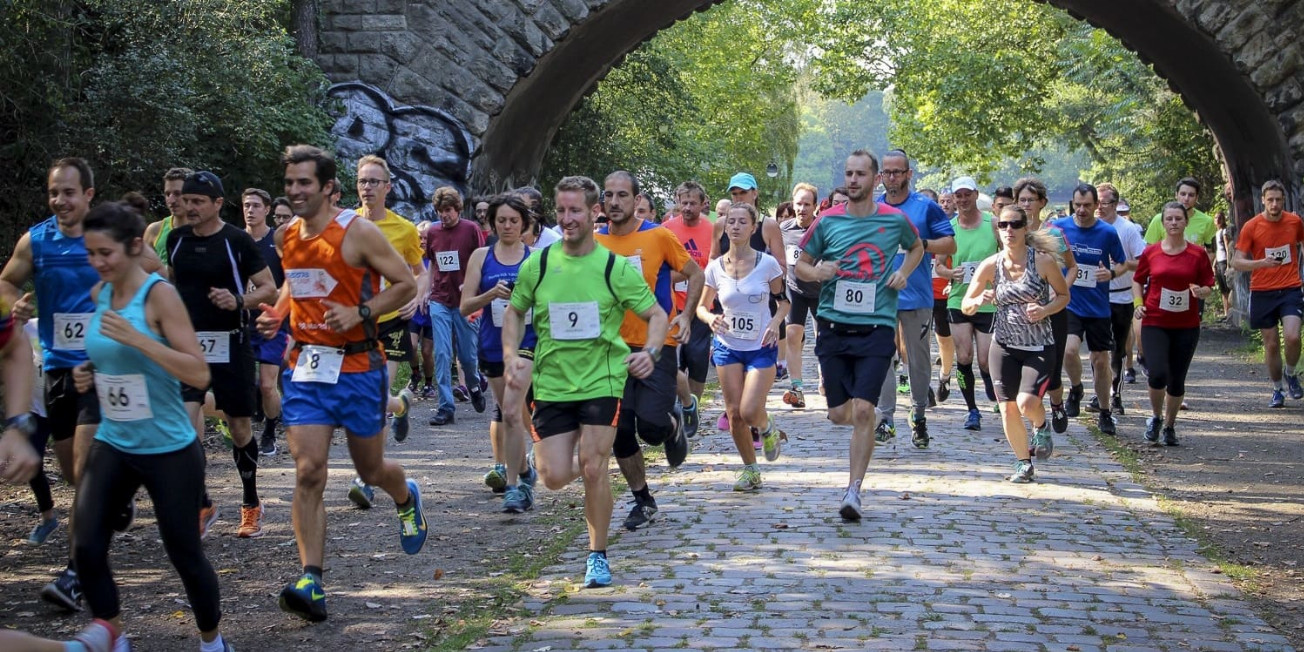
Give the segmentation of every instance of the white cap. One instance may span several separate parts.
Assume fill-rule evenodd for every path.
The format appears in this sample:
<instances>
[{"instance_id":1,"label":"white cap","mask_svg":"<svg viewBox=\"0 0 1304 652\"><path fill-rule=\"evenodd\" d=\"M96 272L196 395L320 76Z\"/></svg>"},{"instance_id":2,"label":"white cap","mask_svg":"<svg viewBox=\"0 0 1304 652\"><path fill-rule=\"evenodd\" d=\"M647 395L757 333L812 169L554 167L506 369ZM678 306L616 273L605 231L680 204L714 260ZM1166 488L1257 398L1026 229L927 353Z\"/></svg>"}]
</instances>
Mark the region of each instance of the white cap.
<instances>
[{"instance_id":1,"label":"white cap","mask_svg":"<svg viewBox=\"0 0 1304 652\"><path fill-rule=\"evenodd\" d=\"M978 187L976 182L971 176L962 176L957 178L952 182L951 187L952 194L962 189L966 189L978 192Z\"/></svg>"}]
</instances>

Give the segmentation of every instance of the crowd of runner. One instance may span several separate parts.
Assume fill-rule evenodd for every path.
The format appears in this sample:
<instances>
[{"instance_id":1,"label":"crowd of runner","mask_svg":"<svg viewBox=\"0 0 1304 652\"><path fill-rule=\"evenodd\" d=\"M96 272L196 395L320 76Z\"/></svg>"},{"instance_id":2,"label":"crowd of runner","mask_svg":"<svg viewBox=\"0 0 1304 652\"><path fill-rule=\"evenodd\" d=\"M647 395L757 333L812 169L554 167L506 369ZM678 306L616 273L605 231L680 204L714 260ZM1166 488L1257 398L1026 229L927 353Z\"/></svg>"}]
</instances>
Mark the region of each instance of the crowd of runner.
<instances>
[{"instance_id":1,"label":"crowd of runner","mask_svg":"<svg viewBox=\"0 0 1304 652\"><path fill-rule=\"evenodd\" d=\"M346 495L360 509L374 506L378 487L395 504L400 548L413 556L423 549L427 528L418 484L384 454L388 434L407 440L414 400L436 400L431 427L454 424L459 402L491 414L488 486L512 515L532 509L538 484L556 491L581 478L589 540L584 587L612 584L606 544L614 503L608 467L613 455L632 495L625 529L645 528L659 513L641 447L663 446L669 468L682 465L702 427L702 397L712 367L725 405L715 425L732 437L740 461L734 491L762 489L760 458L779 460L788 438L766 400L777 381L785 405L803 409L812 388L824 397L831 423L851 426L848 481L836 510L847 521L862 518L861 488L876 444L895 438L897 393L910 397L905 415L914 448L933 446L925 411L950 398L953 373L966 408L964 429L983 430L981 396L999 417L1015 461L1009 482L1030 483L1072 417L1093 410L1101 433L1116 435L1123 386L1145 371L1151 413L1144 440L1173 447L1205 302L1217 290L1230 302L1229 270L1249 274L1249 325L1262 332L1274 408L1304 395L1297 373L1304 299L1299 268L1304 222L1285 210L1285 186L1274 180L1262 185L1263 211L1233 235L1226 222L1195 209L1202 187L1189 177L1149 223L1135 224L1117 187L1077 185L1065 216L1043 222L1049 201L1044 183L1029 177L984 196L972 177L957 177L942 194L913 188L914 165L904 151L853 151L846 160L843 185L826 193L800 182L772 217L760 208L757 180L746 171L734 175L711 220L707 190L694 180L678 185L666 216L632 173L618 169L601 180L566 176L552 190L552 217L539 190L527 187L469 202L453 187L438 188L431 200L439 221L416 223L385 207L392 177L386 160L369 155L356 162L358 209L340 208L340 171L330 153L300 144L284 151L284 197L251 187L240 194L244 230L221 220L227 190L212 172L173 168L162 176L168 218L147 225L139 196L96 204L93 172L82 158L59 159L48 169L49 216L22 235L0 276L0 325L7 424L0 442L0 478L30 484L40 516L28 539L39 546L60 525L41 460L50 441L63 477L77 489L68 517L68 564L39 594L62 610L89 610L93 620L73 641L52 641L0 630L2 648L96 652L129 649L108 556L114 535L131 527L140 487L150 497L163 546L187 593L204 652L233 649L220 632L220 585L201 543L219 522L200 439L209 423L227 436L242 490L237 537L261 537L264 512L257 486L259 458L278 454L281 430L296 467L292 519L302 570L280 593L280 608L314 623L327 618L325 580L327 459L333 432L343 427L356 476ZM804 378L801 353L812 333L819 378ZM1084 408L1083 344L1088 352L1094 396ZM410 383L395 390L402 362L410 368Z\"/></svg>"}]
</instances>

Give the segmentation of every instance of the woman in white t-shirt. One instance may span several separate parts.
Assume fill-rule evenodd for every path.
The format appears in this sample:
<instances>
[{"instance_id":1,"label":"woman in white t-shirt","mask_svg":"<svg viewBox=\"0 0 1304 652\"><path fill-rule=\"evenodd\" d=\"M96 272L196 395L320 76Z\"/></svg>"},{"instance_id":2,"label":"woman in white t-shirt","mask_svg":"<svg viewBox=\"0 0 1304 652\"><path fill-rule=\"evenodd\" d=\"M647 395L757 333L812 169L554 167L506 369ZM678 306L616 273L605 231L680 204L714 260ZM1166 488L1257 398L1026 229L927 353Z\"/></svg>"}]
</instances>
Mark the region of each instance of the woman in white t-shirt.
<instances>
[{"instance_id":1,"label":"woman in white t-shirt","mask_svg":"<svg viewBox=\"0 0 1304 652\"><path fill-rule=\"evenodd\" d=\"M783 271L775 257L752 248L750 240L759 223L757 210L749 204L733 202L724 218L724 231L730 242L729 251L709 263L705 272L705 286L696 310L698 318L711 326L713 332L712 359L720 381L731 432L744 466L734 487L734 491L754 491L760 488L761 480L756 458L758 443L769 461L778 460L784 433L776 428L765 408L766 398L775 380L779 333L790 307L785 291ZM710 308L718 297L723 313L713 313ZM772 314L768 304L772 297L777 303L777 310Z\"/></svg>"},{"instance_id":2,"label":"woman in white t-shirt","mask_svg":"<svg viewBox=\"0 0 1304 652\"><path fill-rule=\"evenodd\" d=\"M1232 240L1232 233L1227 224L1226 214L1220 210L1215 217L1217 229L1215 240L1216 247L1215 262L1215 278L1222 301L1222 319L1227 319L1229 315L1229 310L1233 300L1234 288L1232 284L1228 253L1231 248L1229 244Z\"/></svg>"}]
</instances>

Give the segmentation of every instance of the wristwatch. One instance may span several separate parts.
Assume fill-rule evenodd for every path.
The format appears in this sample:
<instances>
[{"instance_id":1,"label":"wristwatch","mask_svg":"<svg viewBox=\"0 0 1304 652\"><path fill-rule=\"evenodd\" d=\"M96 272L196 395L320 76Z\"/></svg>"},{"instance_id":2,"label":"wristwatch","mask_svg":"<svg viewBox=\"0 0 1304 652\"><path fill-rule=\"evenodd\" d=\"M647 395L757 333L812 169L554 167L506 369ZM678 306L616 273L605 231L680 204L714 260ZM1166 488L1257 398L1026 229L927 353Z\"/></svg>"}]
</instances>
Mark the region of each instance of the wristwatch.
<instances>
[{"instance_id":1,"label":"wristwatch","mask_svg":"<svg viewBox=\"0 0 1304 652\"><path fill-rule=\"evenodd\" d=\"M19 431L29 438L37 431L37 426L35 418L29 413L25 413L6 419L6 430L15 429Z\"/></svg>"},{"instance_id":2,"label":"wristwatch","mask_svg":"<svg viewBox=\"0 0 1304 652\"><path fill-rule=\"evenodd\" d=\"M654 363L659 362L661 355L661 347L650 347L644 349L644 352L648 354L652 359Z\"/></svg>"},{"instance_id":3,"label":"wristwatch","mask_svg":"<svg viewBox=\"0 0 1304 652\"><path fill-rule=\"evenodd\" d=\"M358 307L358 311L361 319L365 321L370 319L372 315L372 311L368 305L364 304L360 304Z\"/></svg>"}]
</instances>

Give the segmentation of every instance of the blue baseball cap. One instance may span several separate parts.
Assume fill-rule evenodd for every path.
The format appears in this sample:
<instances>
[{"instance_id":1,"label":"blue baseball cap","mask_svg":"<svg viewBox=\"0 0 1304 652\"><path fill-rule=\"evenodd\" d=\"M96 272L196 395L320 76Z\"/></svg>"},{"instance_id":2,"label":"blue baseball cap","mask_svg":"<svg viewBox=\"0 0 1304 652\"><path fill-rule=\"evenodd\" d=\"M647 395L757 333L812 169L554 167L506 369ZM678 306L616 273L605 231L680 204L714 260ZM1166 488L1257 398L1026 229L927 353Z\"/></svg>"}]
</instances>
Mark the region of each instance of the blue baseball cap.
<instances>
[{"instance_id":1,"label":"blue baseball cap","mask_svg":"<svg viewBox=\"0 0 1304 652\"><path fill-rule=\"evenodd\" d=\"M730 180L729 189L738 188L745 190L756 190L758 186L755 178L751 173L741 172L734 175Z\"/></svg>"}]
</instances>

